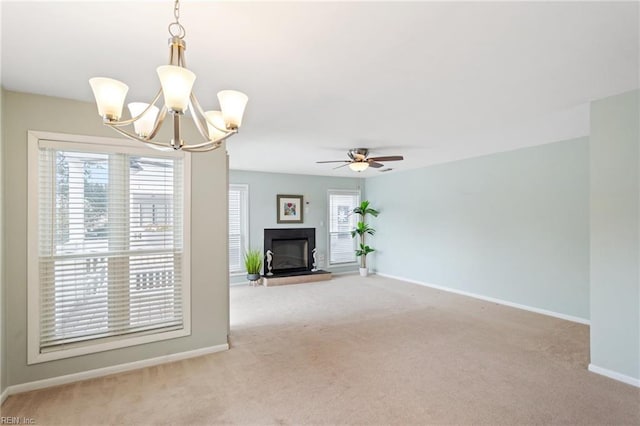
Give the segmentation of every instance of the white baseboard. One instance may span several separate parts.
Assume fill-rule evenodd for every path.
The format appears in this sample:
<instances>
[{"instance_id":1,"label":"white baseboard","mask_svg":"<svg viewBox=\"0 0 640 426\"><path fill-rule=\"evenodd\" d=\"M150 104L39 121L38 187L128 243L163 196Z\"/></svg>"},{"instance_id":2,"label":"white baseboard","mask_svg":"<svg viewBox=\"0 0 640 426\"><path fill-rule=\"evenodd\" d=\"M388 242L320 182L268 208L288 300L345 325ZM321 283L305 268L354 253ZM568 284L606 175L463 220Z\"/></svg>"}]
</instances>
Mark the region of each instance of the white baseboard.
<instances>
[{"instance_id":1,"label":"white baseboard","mask_svg":"<svg viewBox=\"0 0 640 426\"><path fill-rule=\"evenodd\" d=\"M191 358L223 351L230 349L228 343L219 345L178 353L122 364L101 368L66 375L10 386L2 393L2 402L8 396L19 393L86 380L148 367Z\"/></svg>"},{"instance_id":2,"label":"white baseboard","mask_svg":"<svg viewBox=\"0 0 640 426\"><path fill-rule=\"evenodd\" d=\"M0 395L0 405L4 402L9 395L9 390L7 387Z\"/></svg>"},{"instance_id":3,"label":"white baseboard","mask_svg":"<svg viewBox=\"0 0 640 426\"><path fill-rule=\"evenodd\" d=\"M578 317L555 312L516 303L482 295L451 288L428 283L383 273L381 272L376 272L376 274L380 276L416 284L440 290L462 295L486 301L541 314L581 324L590 325L590 320Z\"/></svg>"},{"instance_id":4,"label":"white baseboard","mask_svg":"<svg viewBox=\"0 0 640 426\"><path fill-rule=\"evenodd\" d=\"M592 372L615 380L640 388L640 379L635 378L607 369L600 367L590 363L587 369Z\"/></svg>"}]
</instances>

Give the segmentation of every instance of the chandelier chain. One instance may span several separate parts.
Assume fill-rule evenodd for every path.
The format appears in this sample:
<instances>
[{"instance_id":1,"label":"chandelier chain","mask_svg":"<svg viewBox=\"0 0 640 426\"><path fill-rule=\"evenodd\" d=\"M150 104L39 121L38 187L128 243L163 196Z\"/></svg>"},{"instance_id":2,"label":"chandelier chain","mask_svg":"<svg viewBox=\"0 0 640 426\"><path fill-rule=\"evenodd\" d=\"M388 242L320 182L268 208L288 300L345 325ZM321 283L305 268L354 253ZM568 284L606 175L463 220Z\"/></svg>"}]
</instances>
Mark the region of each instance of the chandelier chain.
<instances>
[{"instance_id":1,"label":"chandelier chain","mask_svg":"<svg viewBox=\"0 0 640 426\"><path fill-rule=\"evenodd\" d=\"M174 12L175 22L169 24L168 29L169 32L172 37L177 37L182 39L186 36L186 31L184 27L179 23L180 13L180 7L179 0L175 0L174 7Z\"/></svg>"}]
</instances>

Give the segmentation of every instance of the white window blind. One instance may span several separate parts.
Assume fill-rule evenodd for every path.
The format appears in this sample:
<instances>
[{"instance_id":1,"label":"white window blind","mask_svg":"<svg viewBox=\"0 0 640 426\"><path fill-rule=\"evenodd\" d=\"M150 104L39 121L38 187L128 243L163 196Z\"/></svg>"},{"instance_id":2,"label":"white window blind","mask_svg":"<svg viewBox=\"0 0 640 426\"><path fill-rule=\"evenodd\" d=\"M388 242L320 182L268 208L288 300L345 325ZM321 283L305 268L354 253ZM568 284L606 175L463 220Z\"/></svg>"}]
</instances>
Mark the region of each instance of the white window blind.
<instances>
[{"instance_id":1,"label":"white window blind","mask_svg":"<svg viewBox=\"0 0 640 426\"><path fill-rule=\"evenodd\" d=\"M350 263L356 261L355 251L356 247L356 239L351 237L351 230L357 225L357 215L352 214L352 210L360 204L360 195L359 191L338 190L329 190L329 254L330 264Z\"/></svg>"},{"instance_id":2,"label":"white window blind","mask_svg":"<svg viewBox=\"0 0 640 426\"><path fill-rule=\"evenodd\" d=\"M240 184L231 184L229 187L229 273L236 273L245 272L244 261L244 254L248 247L248 186Z\"/></svg>"},{"instance_id":3,"label":"white window blind","mask_svg":"<svg viewBox=\"0 0 640 426\"><path fill-rule=\"evenodd\" d=\"M122 148L89 146L85 144L40 141L38 145L38 274L38 353L45 353L132 337L186 330L185 288L188 284L185 274L184 225L184 161L180 156L165 156L138 150L128 153Z\"/></svg>"}]
</instances>

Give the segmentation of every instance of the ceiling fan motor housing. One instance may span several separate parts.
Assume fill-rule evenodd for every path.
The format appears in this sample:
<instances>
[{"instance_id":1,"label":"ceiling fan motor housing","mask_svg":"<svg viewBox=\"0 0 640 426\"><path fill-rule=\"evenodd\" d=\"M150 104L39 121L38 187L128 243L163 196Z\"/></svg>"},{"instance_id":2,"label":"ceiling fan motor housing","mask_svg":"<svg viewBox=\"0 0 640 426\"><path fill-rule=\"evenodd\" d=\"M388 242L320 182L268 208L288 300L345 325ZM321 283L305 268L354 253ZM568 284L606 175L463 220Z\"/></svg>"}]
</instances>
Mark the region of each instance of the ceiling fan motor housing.
<instances>
[{"instance_id":1,"label":"ceiling fan motor housing","mask_svg":"<svg viewBox=\"0 0 640 426\"><path fill-rule=\"evenodd\" d=\"M354 148L348 151L348 155L352 160L357 161L365 161L369 151L367 148Z\"/></svg>"}]
</instances>

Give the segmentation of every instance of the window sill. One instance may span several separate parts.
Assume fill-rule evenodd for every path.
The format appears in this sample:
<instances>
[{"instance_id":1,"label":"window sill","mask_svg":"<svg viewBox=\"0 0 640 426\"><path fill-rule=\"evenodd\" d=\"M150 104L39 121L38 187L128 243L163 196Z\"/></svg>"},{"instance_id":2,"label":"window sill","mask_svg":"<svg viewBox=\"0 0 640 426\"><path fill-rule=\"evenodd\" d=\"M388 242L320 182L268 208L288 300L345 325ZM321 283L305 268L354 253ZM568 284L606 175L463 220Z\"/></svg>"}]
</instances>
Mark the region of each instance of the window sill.
<instances>
[{"instance_id":1,"label":"window sill","mask_svg":"<svg viewBox=\"0 0 640 426\"><path fill-rule=\"evenodd\" d=\"M190 335L190 324L186 323L184 328L176 330L160 332L156 331L151 333L128 337L114 336L113 340L108 340L97 343L78 344L66 349L53 350L41 353L33 351L29 354L28 365L73 357L123 348L165 340L173 339Z\"/></svg>"}]
</instances>

